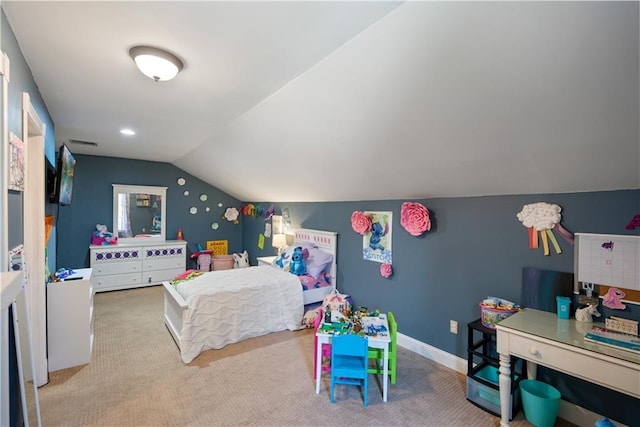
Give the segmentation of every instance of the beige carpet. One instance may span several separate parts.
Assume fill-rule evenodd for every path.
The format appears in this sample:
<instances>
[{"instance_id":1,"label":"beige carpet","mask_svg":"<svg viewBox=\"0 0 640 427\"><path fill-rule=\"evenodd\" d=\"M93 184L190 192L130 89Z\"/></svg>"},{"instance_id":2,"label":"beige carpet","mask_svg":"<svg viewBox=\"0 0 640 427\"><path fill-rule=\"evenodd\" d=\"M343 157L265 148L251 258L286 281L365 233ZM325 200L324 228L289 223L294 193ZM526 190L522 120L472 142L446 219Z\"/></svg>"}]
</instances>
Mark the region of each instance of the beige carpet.
<instances>
[{"instance_id":1,"label":"beige carpet","mask_svg":"<svg viewBox=\"0 0 640 427\"><path fill-rule=\"evenodd\" d=\"M313 425L332 426L382 425L461 426L498 426L499 419L466 401L466 377L460 374L399 347L397 384L390 387L389 402L382 403L381 386L372 375L369 385L369 406L364 408L358 387L342 386L336 389L336 404L329 403L329 380L323 380L320 395L315 394L313 375L313 335L310 330L276 333L205 352L188 365L182 363L178 349L163 322L163 302L162 287L155 287L95 294L95 341L91 364L50 373L49 383L39 389L43 426L226 426L230 425L291 426ZM512 426L529 426L520 412ZM559 420L557 425L571 425Z\"/></svg>"}]
</instances>

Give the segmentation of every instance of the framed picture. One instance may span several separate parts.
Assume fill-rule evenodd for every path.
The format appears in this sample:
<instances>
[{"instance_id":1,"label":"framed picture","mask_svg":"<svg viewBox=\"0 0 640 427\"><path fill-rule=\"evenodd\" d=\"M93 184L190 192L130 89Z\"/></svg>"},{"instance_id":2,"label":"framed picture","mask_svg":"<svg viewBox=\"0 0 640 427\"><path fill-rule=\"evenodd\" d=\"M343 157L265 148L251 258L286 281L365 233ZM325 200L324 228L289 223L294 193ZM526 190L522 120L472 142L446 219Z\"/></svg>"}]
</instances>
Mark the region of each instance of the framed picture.
<instances>
[{"instance_id":1,"label":"framed picture","mask_svg":"<svg viewBox=\"0 0 640 427\"><path fill-rule=\"evenodd\" d=\"M15 135L11 133L10 136L10 169L8 190L24 192L24 142Z\"/></svg>"},{"instance_id":2,"label":"framed picture","mask_svg":"<svg viewBox=\"0 0 640 427\"><path fill-rule=\"evenodd\" d=\"M392 263L392 212L364 212L367 216L371 218L372 225L371 230L363 235L363 259L381 263Z\"/></svg>"}]
</instances>

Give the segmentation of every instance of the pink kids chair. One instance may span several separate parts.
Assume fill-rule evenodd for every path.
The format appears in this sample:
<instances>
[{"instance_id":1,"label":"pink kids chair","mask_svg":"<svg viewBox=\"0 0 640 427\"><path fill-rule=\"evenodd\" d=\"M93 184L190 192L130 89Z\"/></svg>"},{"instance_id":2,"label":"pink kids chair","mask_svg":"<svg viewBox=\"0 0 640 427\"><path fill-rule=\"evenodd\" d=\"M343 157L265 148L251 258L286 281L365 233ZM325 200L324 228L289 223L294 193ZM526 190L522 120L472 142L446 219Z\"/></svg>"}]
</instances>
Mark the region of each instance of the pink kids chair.
<instances>
[{"instance_id":1,"label":"pink kids chair","mask_svg":"<svg viewBox=\"0 0 640 427\"><path fill-rule=\"evenodd\" d=\"M331 372L331 344L322 344L321 367L321 372ZM317 331L322 320L324 314L322 308L320 308L314 322L314 331L318 332ZM315 356L317 354L318 338L314 335L314 377L317 370L317 362Z\"/></svg>"}]
</instances>

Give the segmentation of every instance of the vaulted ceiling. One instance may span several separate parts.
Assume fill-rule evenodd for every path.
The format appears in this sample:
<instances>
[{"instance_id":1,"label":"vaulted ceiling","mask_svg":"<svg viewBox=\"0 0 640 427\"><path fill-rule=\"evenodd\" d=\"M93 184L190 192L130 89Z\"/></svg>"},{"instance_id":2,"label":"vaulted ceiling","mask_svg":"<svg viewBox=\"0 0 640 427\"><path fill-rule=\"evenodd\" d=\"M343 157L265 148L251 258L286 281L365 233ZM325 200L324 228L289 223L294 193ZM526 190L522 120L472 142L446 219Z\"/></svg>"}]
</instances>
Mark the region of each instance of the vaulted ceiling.
<instances>
[{"instance_id":1,"label":"vaulted ceiling","mask_svg":"<svg viewBox=\"0 0 640 427\"><path fill-rule=\"evenodd\" d=\"M640 137L639 8L637 2L301 2L181 2L3 1L2 6L54 122L57 145L74 140L96 142L97 147L68 144L77 153L169 162L244 201L325 201L417 198L586 191L640 188ZM163 47L182 58L186 66L173 81L155 82L139 73L127 52L135 44ZM125 126L138 132L131 138L118 133Z\"/></svg>"}]
</instances>

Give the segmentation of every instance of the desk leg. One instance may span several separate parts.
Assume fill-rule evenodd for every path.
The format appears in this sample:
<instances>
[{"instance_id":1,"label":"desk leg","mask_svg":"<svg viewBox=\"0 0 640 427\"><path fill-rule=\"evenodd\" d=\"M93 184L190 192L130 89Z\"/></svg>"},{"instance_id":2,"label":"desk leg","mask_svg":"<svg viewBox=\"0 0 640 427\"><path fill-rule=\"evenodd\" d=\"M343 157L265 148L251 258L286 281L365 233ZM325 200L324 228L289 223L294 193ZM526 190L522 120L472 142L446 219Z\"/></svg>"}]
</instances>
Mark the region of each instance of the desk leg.
<instances>
[{"instance_id":1,"label":"desk leg","mask_svg":"<svg viewBox=\"0 0 640 427\"><path fill-rule=\"evenodd\" d=\"M322 366L322 349L323 343L321 339L318 339L317 343L317 347L315 356L316 360L316 370L315 374L316 382L316 394L319 394L320 390L320 386Z\"/></svg>"},{"instance_id":2,"label":"desk leg","mask_svg":"<svg viewBox=\"0 0 640 427\"><path fill-rule=\"evenodd\" d=\"M500 354L499 383L501 418L500 427L508 427L509 425L510 393L511 389L511 371L510 354Z\"/></svg>"},{"instance_id":3,"label":"desk leg","mask_svg":"<svg viewBox=\"0 0 640 427\"><path fill-rule=\"evenodd\" d=\"M383 402L387 402L388 384L388 378L389 374L388 367L388 359L389 343L386 343L384 348L384 352L383 375Z\"/></svg>"},{"instance_id":4,"label":"desk leg","mask_svg":"<svg viewBox=\"0 0 640 427\"><path fill-rule=\"evenodd\" d=\"M533 380L537 379L537 364L533 362L529 361L526 361L527 377L529 379L533 379Z\"/></svg>"}]
</instances>

